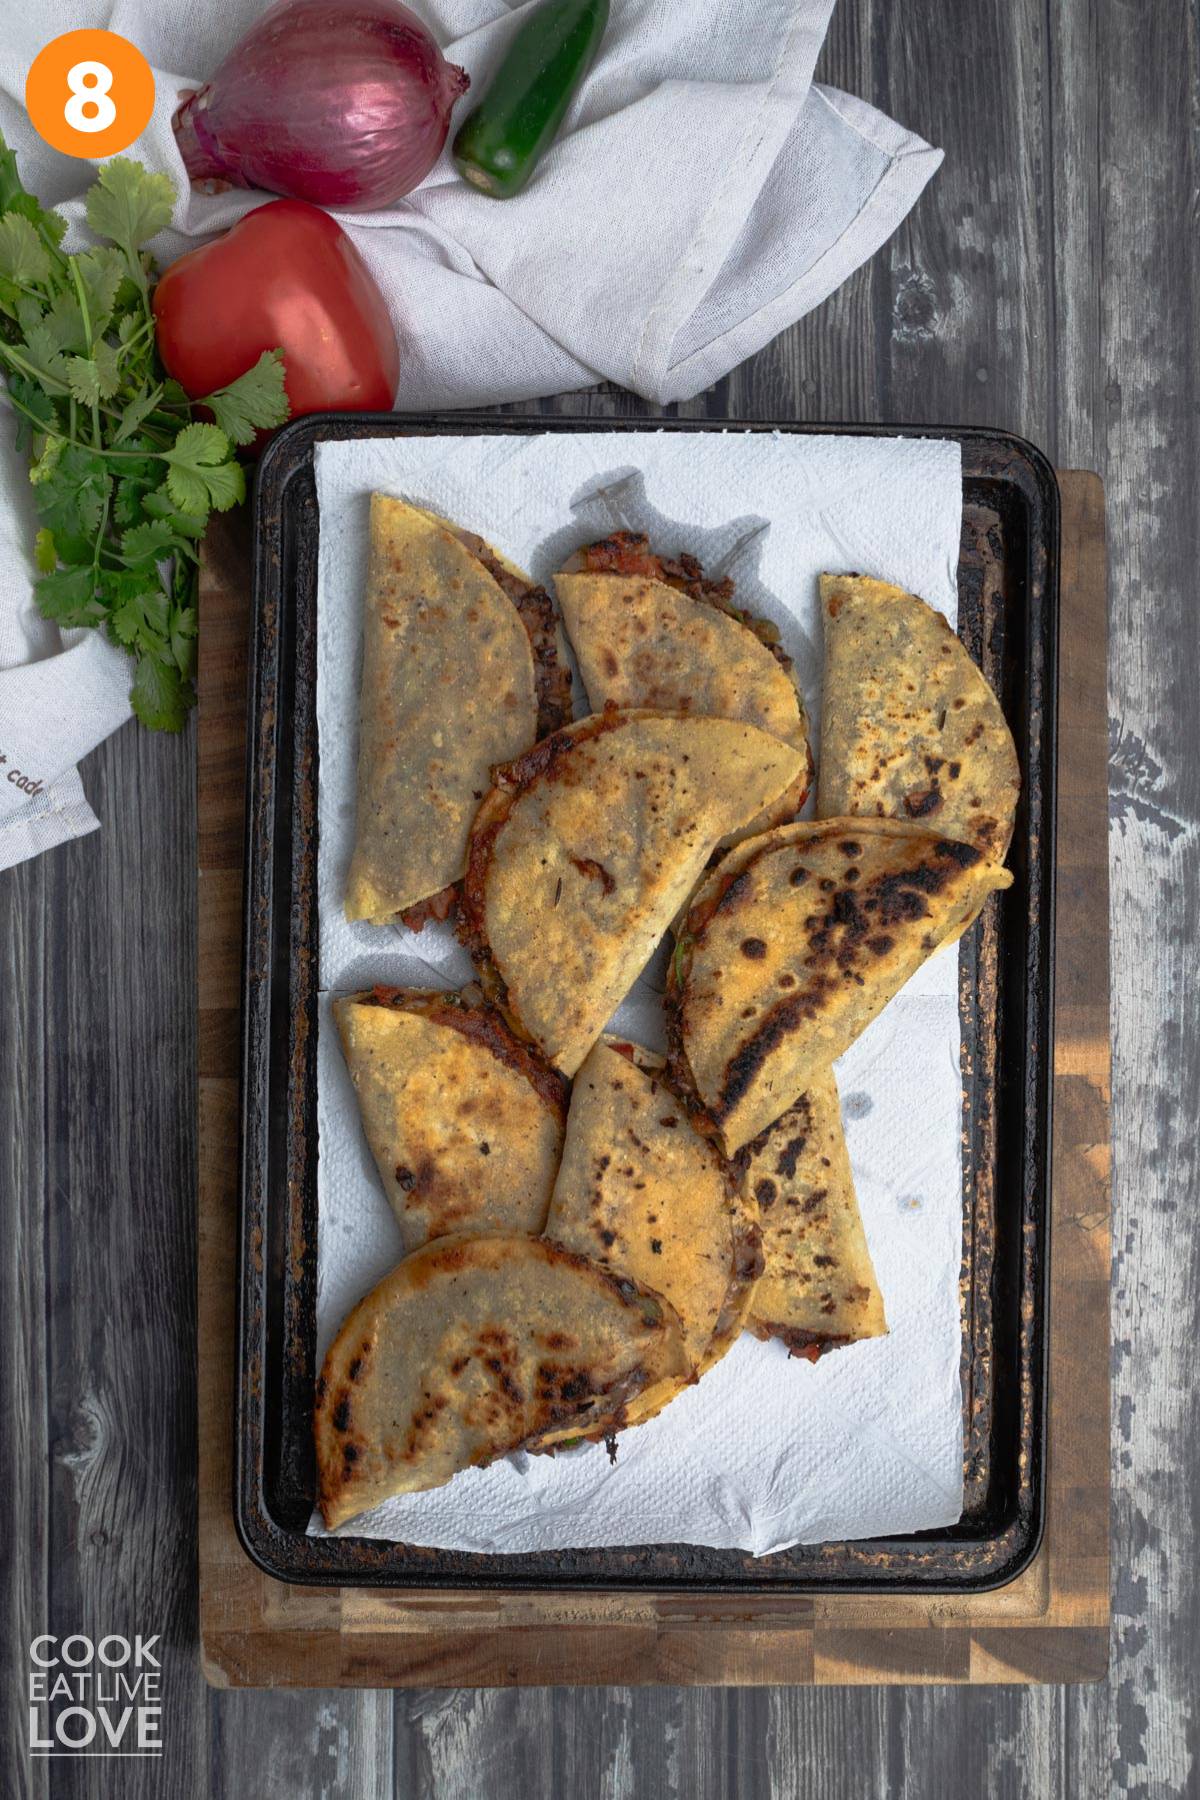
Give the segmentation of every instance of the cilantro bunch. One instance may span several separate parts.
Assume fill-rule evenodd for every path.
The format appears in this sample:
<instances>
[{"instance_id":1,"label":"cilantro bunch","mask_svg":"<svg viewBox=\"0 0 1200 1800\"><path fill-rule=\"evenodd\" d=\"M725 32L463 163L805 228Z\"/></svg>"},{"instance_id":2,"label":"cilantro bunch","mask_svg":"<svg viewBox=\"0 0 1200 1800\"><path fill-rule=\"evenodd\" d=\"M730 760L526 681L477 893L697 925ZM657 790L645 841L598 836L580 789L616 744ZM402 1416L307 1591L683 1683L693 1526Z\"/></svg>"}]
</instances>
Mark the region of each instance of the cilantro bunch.
<instances>
[{"instance_id":1,"label":"cilantro bunch","mask_svg":"<svg viewBox=\"0 0 1200 1800\"><path fill-rule=\"evenodd\" d=\"M103 244L73 255L61 251L67 221L41 204L21 186L13 154L0 135L0 364L17 421L17 448L29 450L37 514L35 597L41 614L64 627L100 626L135 659L130 702L141 722L153 728L179 731L194 697L198 546L210 512L227 510L245 498L245 475L234 450L289 416L281 354L268 351L235 382L199 401L215 422L198 422L183 387L165 376L157 359L151 296L155 265L141 246L170 223L175 190L169 178L122 157L103 166L86 202L88 225Z\"/></svg>"}]
</instances>

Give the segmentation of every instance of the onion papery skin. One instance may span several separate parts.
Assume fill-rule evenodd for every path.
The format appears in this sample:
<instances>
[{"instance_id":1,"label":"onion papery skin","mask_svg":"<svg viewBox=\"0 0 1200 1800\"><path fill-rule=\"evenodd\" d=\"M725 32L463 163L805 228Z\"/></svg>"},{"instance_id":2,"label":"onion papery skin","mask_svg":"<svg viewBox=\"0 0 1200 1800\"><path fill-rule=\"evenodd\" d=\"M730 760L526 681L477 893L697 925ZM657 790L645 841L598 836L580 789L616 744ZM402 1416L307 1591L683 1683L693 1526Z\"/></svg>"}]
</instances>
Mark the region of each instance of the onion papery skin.
<instances>
[{"instance_id":1,"label":"onion papery skin","mask_svg":"<svg viewBox=\"0 0 1200 1800\"><path fill-rule=\"evenodd\" d=\"M251 187L341 210L371 210L386 206L416 188L436 163L448 136L452 106L470 83L465 71L447 62L424 22L399 0L279 0L240 39L205 86L184 98L171 123L192 184L214 191L229 186Z\"/></svg>"}]
</instances>

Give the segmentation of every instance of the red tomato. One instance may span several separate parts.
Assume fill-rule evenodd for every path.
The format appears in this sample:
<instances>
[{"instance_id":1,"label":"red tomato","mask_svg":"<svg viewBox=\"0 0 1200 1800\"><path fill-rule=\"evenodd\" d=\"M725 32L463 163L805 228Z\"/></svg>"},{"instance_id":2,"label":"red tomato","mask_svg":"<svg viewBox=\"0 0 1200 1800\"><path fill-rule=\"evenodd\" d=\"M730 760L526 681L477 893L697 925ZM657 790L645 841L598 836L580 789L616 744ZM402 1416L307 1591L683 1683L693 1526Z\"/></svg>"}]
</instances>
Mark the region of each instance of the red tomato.
<instances>
[{"instance_id":1,"label":"red tomato","mask_svg":"<svg viewBox=\"0 0 1200 1800\"><path fill-rule=\"evenodd\" d=\"M399 373L399 351L393 323L381 292L349 237L325 211L304 202L284 198L251 211L222 237L181 257L167 268L155 290L153 302L160 355L167 371L195 399L233 381L265 351L278 348L283 352L286 386L293 416L328 410L388 410L393 404Z\"/></svg>"}]
</instances>

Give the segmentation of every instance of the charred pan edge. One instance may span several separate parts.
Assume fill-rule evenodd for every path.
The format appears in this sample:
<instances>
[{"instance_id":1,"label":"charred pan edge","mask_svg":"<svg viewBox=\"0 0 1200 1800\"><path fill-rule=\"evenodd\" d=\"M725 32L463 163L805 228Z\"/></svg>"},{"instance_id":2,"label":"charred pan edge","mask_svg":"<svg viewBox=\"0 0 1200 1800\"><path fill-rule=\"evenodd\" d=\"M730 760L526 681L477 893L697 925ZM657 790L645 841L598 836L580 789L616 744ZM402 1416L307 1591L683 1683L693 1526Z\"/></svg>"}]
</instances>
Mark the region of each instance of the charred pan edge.
<instances>
[{"instance_id":1,"label":"charred pan edge","mask_svg":"<svg viewBox=\"0 0 1200 1800\"><path fill-rule=\"evenodd\" d=\"M570 1086L564 1077L549 1065L530 1043L517 1037L499 1012L485 1003L476 1006L457 992L437 993L378 985L371 989L348 997L362 1004L413 1013L454 1030L489 1051L498 1061L522 1075L556 1116L561 1126L565 1123Z\"/></svg>"},{"instance_id":2,"label":"charred pan edge","mask_svg":"<svg viewBox=\"0 0 1200 1800\"><path fill-rule=\"evenodd\" d=\"M559 659L557 633L558 616L554 604L545 588L521 577L504 565L484 539L466 529L451 527L456 537L482 565L515 607L528 637L533 658L537 704L536 736L541 739L569 724L572 718L571 670Z\"/></svg>"},{"instance_id":3,"label":"charred pan edge","mask_svg":"<svg viewBox=\"0 0 1200 1800\"><path fill-rule=\"evenodd\" d=\"M486 999L501 1009L513 1030L523 1039L532 1043L492 956L486 929L486 886L496 840L518 798L541 777L549 774L576 746L594 740L620 725L630 714L609 706L604 712L566 726L509 763L492 769L494 785L478 809L469 839L467 869L463 880L456 934L477 968Z\"/></svg>"}]
</instances>

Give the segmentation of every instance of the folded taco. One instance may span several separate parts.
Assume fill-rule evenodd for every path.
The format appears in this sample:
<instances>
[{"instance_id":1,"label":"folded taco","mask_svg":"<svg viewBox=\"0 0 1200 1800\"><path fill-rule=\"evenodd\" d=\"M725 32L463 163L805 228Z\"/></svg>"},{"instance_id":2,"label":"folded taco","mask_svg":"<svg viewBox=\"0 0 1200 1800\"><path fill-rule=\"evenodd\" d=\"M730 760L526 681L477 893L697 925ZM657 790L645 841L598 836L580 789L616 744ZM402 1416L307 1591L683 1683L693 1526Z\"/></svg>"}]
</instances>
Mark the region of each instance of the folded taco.
<instances>
[{"instance_id":1,"label":"folded taco","mask_svg":"<svg viewBox=\"0 0 1200 1800\"><path fill-rule=\"evenodd\" d=\"M746 829L762 829L797 815L806 797L811 776L807 721L793 666L773 624L736 607L733 579L708 580L697 560L685 554L671 560L654 554L643 535L622 532L578 551L554 580L564 621L594 713L609 705L705 715L748 722L794 746L804 758L804 769L777 800Z\"/></svg>"},{"instance_id":2,"label":"folded taco","mask_svg":"<svg viewBox=\"0 0 1200 1800\"><path fill-rule=\"evenodd\" d=\"M581 1432L620 1425L624 1407L646 1388L687 1372L680 1331L668 1303L551 1242L535 1237L457 1235L438 1239L407 1257L350 1313L329 1350L316 1391L314 1430L321 1516L331 1529L393 1495L436 1488L461 1470L488 1462L555 1428L575 1425Z\"/></svg>"},{"instance_id":3,"label":"folded taco","mask_svg":"<svg viewBox=\"0 0 1200 1800\"><path fill-rule=\"evenodd\" d=\"M887 1333L884 1309L856 1198L842 1124L838 1091L831 1069L815 1074L805 1094L739 1154L746 1188L759 1207L764 1267L750 1298L748 1329L760 1338L780 1338L792 1353L814 1360L829 1349Z\"/></svg>"},{"instance_id":4,"label":"folded taco","mask_svg":"<svg viewBox=\"0 0 1200 1800\"><path fill-rule=\"evenodd\" d=\"M771 1124L843 1053L932 952L958 936L975 919L991 892L1010 886L1012 875L974 846L935 837L921 827L896 821L840 819L783 826L732 849L699 889L679 930L667 991L668 1036L672 1046L671 1072L718 1130L730 1155Z\"/></svg>"},{"instance_id":5,"label":"folded taco","mask_svg":"<svg viewBox=\"0 0 1200 1800\"><path fill-rule=\"evenodd\" d=\"M1011 838L1021 779L1016 750L998 699L943 615L915 596L884 582L854 575L823 575L820 580L825 646L818 812L821 817L876 816L918 821L937 834L976 845L989 856L1002 861Z\"/></svg>"},{"instance_id":6,"label":"folded taco","mask_svg":"<svg viewBox=\"0 0 1200 1800\"><path fill-rule=\"evenodd\" d=\"M364 616L356 836L345 896L346 918L386 924L399 916L418 930L428 917L446 917L465 868L467 837L476 808L490 785L492 766L511 759L570 718L570 677L559 656L556 621L548 596L477 537L402 501L375 493L371 498L369 571Z\"/></svg>"},{"instance_id":7,"label":"folded taco","mask_svg":"<svg viewBox=\"0 0 1200 1800\"><path fill-rule=\"evenodd\" d=\"M546 1236L666 1297L680 1319L688 1372L643 1391L626 1409L626 1425L644 1422L725 1353L741 1328L761 1262L753 1196L714 1144L691 1128L685 1108L664 1081L663 1059L618 1039L603 1038L593 1048L574 1079L564 1149L546 1225Z\"/></svg>"},{"instance_id":8,"label":"folded taco","mask_svg":"<svg viewBox=\"0 0 1200 1800\"><path fill-rule=\"evenodd\" d=\"M475 820L464 887L460 932L482 972L485 988L514 1024L563 1074L574 1074L691 890L718 842L779 797L804 766L800 752L750 725L725 720L613 711L569 725L502 770Z\"/></svg>"},{"instance_id":9,"label":"folded taco","mask_svg":"<svg viewBox=\"0 0 1200 1800\"><path fill-rule=\"evenodd\" d=\"M567 1104L567 1085L526 1040L518 1040L495 1009L467 1001L462 995L380 987L333 1002L333 1009L368 1143L407 1251L452 1232L542 1232L562 1146Z\"/></svg>"}]
</instances>

